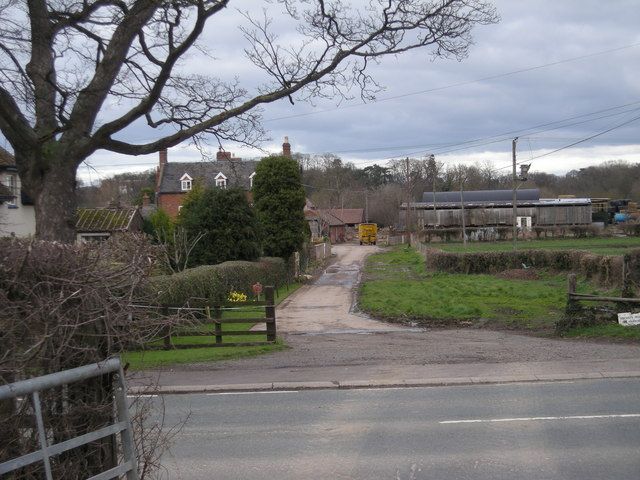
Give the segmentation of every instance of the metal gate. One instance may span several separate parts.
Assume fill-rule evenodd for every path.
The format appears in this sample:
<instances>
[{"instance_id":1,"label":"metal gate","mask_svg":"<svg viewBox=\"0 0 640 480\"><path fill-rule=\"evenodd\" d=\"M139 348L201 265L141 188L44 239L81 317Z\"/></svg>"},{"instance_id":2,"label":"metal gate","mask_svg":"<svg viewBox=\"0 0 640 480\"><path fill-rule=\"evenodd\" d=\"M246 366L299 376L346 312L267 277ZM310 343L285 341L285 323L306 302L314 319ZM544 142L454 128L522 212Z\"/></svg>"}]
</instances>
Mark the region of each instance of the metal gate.
<instances>
[{"instance_id":1,"label":"metal gate","mask_svg":"<svg viewBox=\"0 0 640 480\"><path fill-rule=\"evenodd\" d=\"M112 358L105 361L26 380L0 386L0 401L15 399L27 396L31 399L40 448L28 454L0 463L0 476L37 462L43 462L46 480L53 480L50 458L64 452L109 436L120 434L124 460L113 468L93 476L88 480L107 480L126 475L127 480L138 480L135 446L126 397L126 387L122 367L119 358ZM108 374L115 374L116 386L114 390L116 410L115 422L107 426L55 444L49 444L42 413L39 392L48 389L54 388Z\"/></svg>"}]
</instances>

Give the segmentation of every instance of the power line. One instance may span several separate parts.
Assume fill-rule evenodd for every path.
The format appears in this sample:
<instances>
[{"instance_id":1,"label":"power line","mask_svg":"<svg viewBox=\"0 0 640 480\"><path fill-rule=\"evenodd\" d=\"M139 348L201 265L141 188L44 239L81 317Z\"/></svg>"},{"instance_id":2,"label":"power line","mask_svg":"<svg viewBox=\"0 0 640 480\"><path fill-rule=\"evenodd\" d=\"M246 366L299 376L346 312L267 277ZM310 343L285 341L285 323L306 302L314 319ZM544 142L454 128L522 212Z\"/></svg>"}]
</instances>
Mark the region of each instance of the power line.
<instances>
[{"instance_id":1,"label":"power line","mask_svg":"<svg viewBox=\"0 0 640 480\"><path fill-rule=\"evenodd\" d=\"M443 154L466 149L498 143L510 139L512 135L519 134L524 139L527 135L535 135L545 132L582 124L601 119L638 111L639 109L635 108L599 116L571 123L565 123L573 120L588 117L623 108L640 104L640 100L569 117L524 128L501 133L495 135L457 142L447 142L435 144L412 145L379 147L344 150L337 150L331 153L356 153L378 151L387 151L397 149L420 148L420 150L385 158L384 160L400 157L410 156L425 152ZM99 167L155 166L157 162L138 162L136 163L103 164ZM353 163L368 163L372 160L363 159L351 161ZM539 128L556 125L552 128L534 131ZM319 154L323 152L311 152L311 154ZM427 146L430 150L424 150ZM451 147L462 147L460 148L449 148Z\"/></svg>"},{"instance_id":2,"label":"power line","mask_svg":"<svg viewBox=\"0 0 640 480\"><path fill-rule=\"evenodd\" d=\"M420 150L404 154L400 156L413 155L423 153L444 154L453 152L497 143L508 140L514 135L525 136L531 130L546 126L562 124L554 127L536 131L529 133L531 135L582 124L601 119L638 111L638 109L631 109L572 123L564 123L570 120L593 115L618 108L638 104L639 102L634 102L618 107L614 107L590 113L567 118L560 120L537 125L530 127L481 138L449 144L447 147L460 147L458 148L438 148L426 150Z\"/></svg>"},{"instance_id":3,"label":"power line","mask_svg":"<svg viewBox=\"0 0 640 480\"><path fill-rule=\"evenodd\" d=\"M529 160L517 162L518 164L548 156L563 150L570 148L574 146L588 141L634 122L640 120L640 116L636 116L626 121L604 130L597 133L581 139L546 153L531 157ZM494 171L496 171L511 167L511 165L506 165L506 166L495 168Z\"/></svg>"},{"instance_id":4,"label":"power line","mask_svg":"<svg viewBox=\"0 0 640 480\"><path fill-rule=\"evenodd\" d=\"M418 95L435 92L482 82L546 68L562 64L590 58L640 46L640 42L631 44L574 57L563 59L553 62L533 66L480 78L422 90L400 94L373 100L368 102L339 106L327 109L313 111L272 118L263 120L269 122L297 118L335 111L355 108Z\"/></svg>"}]
</instances>

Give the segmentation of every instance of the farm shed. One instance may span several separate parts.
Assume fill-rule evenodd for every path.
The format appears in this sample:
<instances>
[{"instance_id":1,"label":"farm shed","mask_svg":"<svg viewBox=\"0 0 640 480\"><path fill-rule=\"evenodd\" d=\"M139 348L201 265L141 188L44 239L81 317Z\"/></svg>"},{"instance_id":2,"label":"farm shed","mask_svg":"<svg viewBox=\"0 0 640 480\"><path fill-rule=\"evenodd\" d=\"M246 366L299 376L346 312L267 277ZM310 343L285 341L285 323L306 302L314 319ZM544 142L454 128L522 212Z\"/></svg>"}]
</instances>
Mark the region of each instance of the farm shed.
<instances>
[{"instance_id":1,"label":"farm shed","mask_svg":"<svg viewBox=\"0 0 640 480\"><path fill-rule=\"evenodd\" d=\"M513 224L513 213L512 190L481 190L483 191L453 192L424 192L422 202L409 203L411 223L421 228L448 227L457 227L462 225L462 216L464 211L465 225L471 227L508 226ZM517 210L518 224L524 227L542 226L551 227L556 226L587 225L591 224L591 200L586 198L574 198L540 199L538 189L517 190ZM405 223L407 206L405 202L401 206L400 221Z\"/></svg>"}]
</instances>

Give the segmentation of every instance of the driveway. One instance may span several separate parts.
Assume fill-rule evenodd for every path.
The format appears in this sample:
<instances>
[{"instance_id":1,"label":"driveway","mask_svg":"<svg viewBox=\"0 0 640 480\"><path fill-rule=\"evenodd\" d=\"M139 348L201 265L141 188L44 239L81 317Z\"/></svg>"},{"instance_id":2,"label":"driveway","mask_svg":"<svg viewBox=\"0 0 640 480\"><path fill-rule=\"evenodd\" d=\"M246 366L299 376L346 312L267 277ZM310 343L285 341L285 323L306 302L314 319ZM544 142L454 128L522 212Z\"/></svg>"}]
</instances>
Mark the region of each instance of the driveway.
<instances>
[{"instance_id":1,"label":"driveway","mask_svg":"<svg viewBox=\"0 0 640 480\"><path fill-rule=\"evenodd\" d=\"M331 248L337 259L313 284L304 286L279 305L277 312L278 332L287 334L312 333L356 333L406 331L404 327L375 320L364 314L354 311L356 291L365 257L381 249L374 246L346 245L338 245Z\"/></svg>"},{"instance_id":2,"label":"driveway","mask_svg":"<svg viewBox=\"0 0 640 480\"><path fill-rule=\"evenodd\" d=\"M355 294L364 257L380 249L372 246L342 245L333 247L338 259L315 283L301 288L278 307L278 331L290 348L284 351L238 360L183 365L147 372L150 376L144 381L166 386L229 384L264 382L372 380L499 376L512 378L519 375L557 374L568 378L580 374L633 376L640 372L640 344L631 344L535 337L508 332L469 328L443 329L436 328L416 329L380 322L354 311Z\"/></svg>"}]
</instances>

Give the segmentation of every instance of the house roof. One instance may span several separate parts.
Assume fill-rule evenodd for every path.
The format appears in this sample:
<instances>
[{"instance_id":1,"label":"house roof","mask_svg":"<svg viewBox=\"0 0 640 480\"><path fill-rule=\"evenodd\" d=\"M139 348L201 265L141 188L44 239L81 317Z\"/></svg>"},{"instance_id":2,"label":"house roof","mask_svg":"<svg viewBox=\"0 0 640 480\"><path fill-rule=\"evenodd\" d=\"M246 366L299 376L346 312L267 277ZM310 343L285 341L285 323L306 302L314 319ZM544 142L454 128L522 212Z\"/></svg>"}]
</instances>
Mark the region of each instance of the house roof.
<instances>
[{"instance_id":1,"label":"house roof","mask_svg":"<svg viewBox=\"0 0 640 480\"><path fill-rule=\"evenodd\" d=\"M76 230L79 232L107 232L124 231L128 230L135 215L139 213L137 207L125 207L121 208L111 207L106 208L78 208L76 216Z\"/></svg>"},{"instance_id":2,"label":"house roof","mask_svg":"<svg viewBox=\"0 0 640 480\"><path fill-rule=\"evenodd\" d=\"M15 159L13 155L6 150L4 148L0 147L0 167L14 167L15 165Z\"/></svg>"},{"instance_id":3,"label":"house roof","mask_svg":"<svg viewBox=\"0 0 640 480\"><path fill-rule=\"evenodd\" d=\"M258 161L244 161L237 159L235 160L229 160L206 162L169 162L164 164L159 189L159 193L183 193L180 179L186 174L194 180L203 182L205 186L215 187L215 179L221 172L227 179L227 187L237 187L249 190L251 185L250 180L251 173L254 173Z\"/></svg>"},{"instance_id":4,"label":"house roof","mask_svg":"<svg viewBox=\"0 0 640 480\"><path fill-rule=\"evenodd\" d=\"M337 216L333 215L331 209L326 209L322 210L318 210L311 212L306 213L316 213L317 217L330 226L344 226L345 222L344 222L339 218Z\"/></svg>"},{"instance_id":5,"label":"house roof","mask_svg":"<svg viewBox=\"0 0 640 480\"><path fill-rule=\"evenodd\" d=\"M340 209L336 208L334 209L326 209L320 210L324 213L327 213L335 217L345 224L356 224L364 222L364 209L360 208L352 209Z\"/></svg>"}]
</instances>

